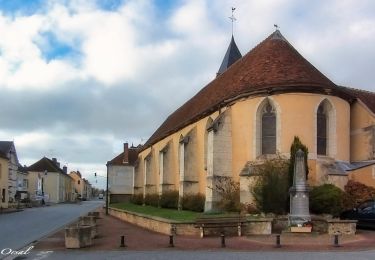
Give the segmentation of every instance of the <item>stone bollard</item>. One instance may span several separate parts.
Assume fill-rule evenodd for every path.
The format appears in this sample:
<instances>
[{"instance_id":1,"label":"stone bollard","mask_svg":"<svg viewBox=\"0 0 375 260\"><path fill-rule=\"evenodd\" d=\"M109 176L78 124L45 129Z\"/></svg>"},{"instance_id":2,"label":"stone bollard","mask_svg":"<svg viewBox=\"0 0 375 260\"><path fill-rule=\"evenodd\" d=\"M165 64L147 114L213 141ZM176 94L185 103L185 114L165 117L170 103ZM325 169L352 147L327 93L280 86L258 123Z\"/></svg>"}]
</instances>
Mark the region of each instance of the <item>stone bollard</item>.
<instances>
[{"instance_id":1,"label":"stone bollard","mask_svg":"<svg viewBox=\"0 0 375 260\"><path fill-rule=\"evenodd\" d=\"M100 217L100 212L96 211L92 211L94 212L90 212L89 211L88 216L93 216L97 219L101 218Z\"/></svg>"},{"instance_id":2,"label":"stone bollard","mask_svg":"<svg viewBox=\"0 0 375 260\"><path fill-rule=\"evenodd\" d=\"M92 226L88 225L73 225L66 228L65 229L65 247L69 249L73 249L85 247L93 245L92 244L92 236L91 238L92 230Z\"/></svg>"},{"instance_id":3,"label":"stone bollard","mask_svg":"<svg viewBox=\"0 0 375 260\"><path fill-rule=\"evenodd\" d=\"M98 235L98 231L96 223L96 220L94 216L82 216L84 217L80 217L79 220L78 224L81 225L88 225L92 226L92 231L91 229L92 235L91 233L92 238L94 238Z\"/></svg>"}]
</instances>

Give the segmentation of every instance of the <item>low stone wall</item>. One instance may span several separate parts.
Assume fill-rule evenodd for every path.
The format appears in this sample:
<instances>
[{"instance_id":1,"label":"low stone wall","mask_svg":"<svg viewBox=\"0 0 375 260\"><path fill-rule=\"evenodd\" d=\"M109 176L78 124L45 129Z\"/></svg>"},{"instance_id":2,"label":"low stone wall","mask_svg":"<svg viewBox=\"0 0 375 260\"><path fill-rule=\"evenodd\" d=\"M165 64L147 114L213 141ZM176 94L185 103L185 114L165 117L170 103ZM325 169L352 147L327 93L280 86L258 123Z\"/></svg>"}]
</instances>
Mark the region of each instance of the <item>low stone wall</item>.
<instances>
[{"instance_id":1,"label":"low stone wall","mask_svg":"<svg viewBox=\"0 0 375 260\"><path fill-rule=\"evenodd\" d=\"M337 220L333 219L327 221L328 225L328 234L333 235L354 235L356 232L356 225L357 221L355 220Z\"/></svg>"},{"instance_id":2,"label":"low stone wall","mask_svg":"<svg viewBox=\"0 0 375 260\"><path fill-rule=\"evenodd\" d=\"M138 213L131 212L124 210L113 208L109 208L109 214L117 218L122 220L136 225L153 231L168 235L170 235L173 229L173 233L177 235L190 235L199 236L199 229L194 227L194 223L182 222L178 222L161 218L145 215Z\"/></svg>"},{"instance_id":3,"label":"low stone wall","mask_svg":"<svg viewBox=\"0 0 375 260\"><path fill-rule=\"evenodd\" d=\"M88 225L72 225L66 228L65 229L65 247L69 249L77 249L89 246L93 245L92 244L92 226Z\"/></svg>"},{"instance_id":4,"label":"low stone wall","mask_svg":"<svg viewBox=\"0 0 375 260\"><path fill-rule=\"evenodd\" d=\"M243 235L268 235L272 233L272 225L273 219L271 218L262 218L258 219L255 219L249 220L244 228Z\"/></svg>"},{"instance_id":5,"label":"low stone wall","mask_svg":"<svg viewBox=\"0 0 375 260\"><path fill-rule=\"evenodd\" d=\"M352 220L336 220L325 216L311 215L311 221L313 225L312 231L317 232L323 234L327 233L332 235L337 234L342 234L342 235L346 234L350 235L355 234L356 230L356 222L358 221ZM272 228L274 232L278 233L288 228L288 218L284 216L282 217L275 218L272 224L273 226Z\"/></svg>"},{"instance_id":6,"label":"low stone wall","mask_svg":"<svg viewBox=\"0 0 375 260\"><path fill-rule=\"evenodd\" d=\"M179 222L137 213L127 211L109 207L109 214L119 219L153 231L168 235L172 232L177 235L183 235L200 236L200 229L195 227L195 222ZM261 219L249 220L243 228L242 234L245 235L264 234L266 235L272 233L272 218L263 218ZM210 229L205 230L205 235L217 235L221 233L221 229L210 228ZM229 235L236 235L238 232L236 227L234 228L225 228L225 233Z\"/></svg>"}]
</instances>

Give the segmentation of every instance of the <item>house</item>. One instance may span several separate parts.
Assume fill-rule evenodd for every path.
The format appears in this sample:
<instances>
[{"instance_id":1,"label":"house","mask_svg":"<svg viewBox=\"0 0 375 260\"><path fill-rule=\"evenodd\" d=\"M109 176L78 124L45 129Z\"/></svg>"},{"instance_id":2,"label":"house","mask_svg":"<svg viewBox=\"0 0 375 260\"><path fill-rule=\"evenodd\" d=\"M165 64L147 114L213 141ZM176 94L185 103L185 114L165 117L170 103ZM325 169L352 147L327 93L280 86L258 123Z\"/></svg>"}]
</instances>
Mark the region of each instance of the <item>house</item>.
<instances>
[{"instance_id":1,"label":"house","mask_svg":"<svg viewBox=\"0 0 375 260\"><path fill-rule=\"evenodd\" d=\"M15 198L21 201L22 201L27 198L29 198L28 189L28 175L27 168L26 166L18 165L17 176L17 186Z\"/></svg>"},{"instance_id":2,"label":"house","mask_svg":"<svg viewBox=\"0 0 375 260\"><path fill-rule=\"evenodd\" d=\"M43 197L46 202L57 203L74 201L75 197L73 180L67 173L67 168L65 165L61 170L59 161L55 158L50 159L46 157L44 157L38 161L27 168L28 174L28 190L31 195L31 199L37 199Z\"/></svg>"},{"instance_id":3,"label":"house","mask_svg":"<svg viewBox=\"0 0 375 260\"><path fill-rule=\"evenodd\" d=\"M78 170L76 171L71 171L69 174L70 177L72 178L75 192L77 194L77 198L83 198L84 182L82 178L81 174Z\"/></svg>"},{"instance_id":4,"label":"house","mask_svg":"<svg viewBox=\"0 0 375 260\"><path fill-rule=\"evenodd\" d=\"M18 159L14 143L13 141L0 141L0 208L8 208L10 203L16 203L17 181L17 174L19 162Z\"/></svg>"},{"instance_id":5,"label":"house","mask_svg":"<svg viewBox=\"0 0 375 260\"><path fill-rule=\"evenodd\" d=\"M91 184L87 179L83 178L84 184L84 191L83 195L86 200L90 200L92 197L92 186Z\"/></svg>"},{"instance_id":6,"label":"house","mask_svg":"<svg viewBox=\"0 0 375 260\"><path fill-rule=\"evenodd\" d=\"M342 189L350 178L375 187L375 93L367 91L340 86L334 83L304 58L280 32L278 29L242 57L232 37L216 78L202 88L199 92L170 115L151 136L139 151L138 162L135 166L134 190L135 194L162 193L168 190L177 190L182 197L190 193L204 193L206 198L205 210L212 210L220 197L215 189L215 182L221 178L230 178L240 183L241 195L241 202L248 203L253 202L249 187L252 178L250 165L281 155L286 158L290 158L290 147L296 135L308 147L309 185L319 185L325 183L333 183Z\"/></svg>"},{"instance_id":7,"label":"house","mask_svg":"<svg viewBox=\"0 0 375 260\"><path fill-rule=\"evenodd\" d=\"M137 159L138 152L138 148L133 146L128 147L128 143L124 143L124 148L122 153L121 153L111 160L107 162L107 169L108 177L110 202L112 203L129 201L130 198L134 191L134 167L136 163Z\"/></svg>"},{"instance_id":8,"label":"house","mask_svg":"<svg viewBox=\"0 0 375 260\"><path fill-rule=\"evenodd\" d=\"M77 170L78 171L71 171L69 174L69 176L73 179L74 187L75 190L79 198L83 200L88 200L92 198L92 187L89 181L82 177L81 172Z\"/></svg>"}]
</instances>

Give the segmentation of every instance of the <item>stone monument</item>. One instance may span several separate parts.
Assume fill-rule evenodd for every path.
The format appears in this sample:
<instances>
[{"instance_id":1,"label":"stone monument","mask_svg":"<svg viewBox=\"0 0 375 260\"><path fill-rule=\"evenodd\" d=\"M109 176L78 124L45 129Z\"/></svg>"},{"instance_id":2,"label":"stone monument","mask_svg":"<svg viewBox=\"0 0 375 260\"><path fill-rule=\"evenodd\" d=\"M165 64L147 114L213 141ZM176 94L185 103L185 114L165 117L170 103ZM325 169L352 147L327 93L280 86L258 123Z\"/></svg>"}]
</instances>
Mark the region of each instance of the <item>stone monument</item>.
<instances>
[{"instance_id":1,"label":"stone monument","mask_svg":"<svg viewBox=\"0 0 375 260\"><path fill-rule=\"evenodd\" d=\"M306 176L305 155L303 151L299 149L296 154L294 169L294 173L293 184L289 191L290 195L290 209L289 222L290 226L302 226L306 222L311 221L309 210L309 188L306 182Z\"/></svg>"}]
</instances>

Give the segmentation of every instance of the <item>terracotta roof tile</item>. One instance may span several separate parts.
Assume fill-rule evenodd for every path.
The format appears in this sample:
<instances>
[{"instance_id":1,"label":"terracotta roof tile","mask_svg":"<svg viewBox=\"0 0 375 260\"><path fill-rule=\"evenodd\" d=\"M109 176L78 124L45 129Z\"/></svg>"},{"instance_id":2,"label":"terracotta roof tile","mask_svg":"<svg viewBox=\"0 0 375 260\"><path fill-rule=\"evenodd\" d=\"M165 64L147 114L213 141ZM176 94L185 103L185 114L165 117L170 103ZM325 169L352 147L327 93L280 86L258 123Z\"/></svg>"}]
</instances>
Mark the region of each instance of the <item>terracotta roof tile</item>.
<instances>
[{"instance_id":1,"label":"terracotta roof tile","mask_svg":"<svg viewBox=\"0 0 375 260\"><path fill-rule=\"evenodd\" d=\"M143 146L142 150L191 123L196 121L204 117L230 101L229 100L238 97L239 95L263 92L264 93L271 93L280 89L291 92L299 91L304 92L308 91L325 92L340 91L335 84L320 72L294 49L290 43L277 30L257 46L236 62L227 70L207 85L189 100L168 117Z\"/></svg>"},{"instance_id":2,"label":"terracotta roof tile","mask_svg":"<svg viewBox=\"0 0 375 260\"><path fill-rule=\"evenodd\" d=\"M138 149L136 148L129 148L129 152L128 157L129 155L128 162L129 163L125 163L124 160L124 152L118 155L107 163L107 165L120 165L124 166L128 165L130 166L134 166L138 158Z\"/></svg>"},{"instance_id":3,"label":"terracotta roof tile","mask_svg":"<svg viewBox=\"0 0 375 260\"><path fill-rule=\"evenodd\" d=\"M356 98L360 99L374 114L375 112L375 93L373 92L348 87L340 86L341 87L345 89L345 90Z\"/></svg>"},{"instance_id":4,"label":"terracotta roof tile","mask_svg":"<svg viewBox=\"0 0 375 260\"><path fill-rule=\"evenodd\" d=\"M65 174L63 170L59 167L51 160L45 157L44 157L38 161L27 168L27 171L42 172L46 171L51 172L56 172Z\"/></svg>"}]
</instances>

